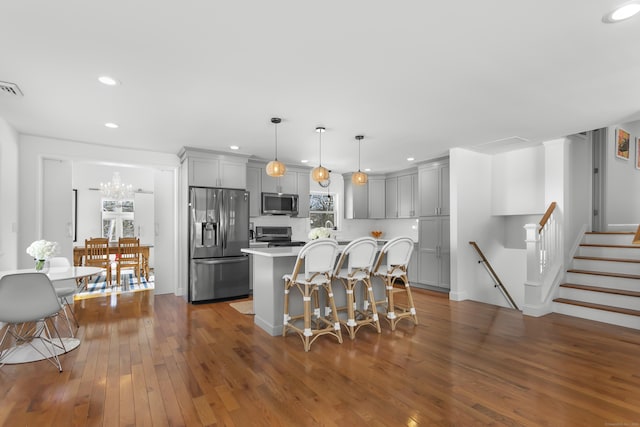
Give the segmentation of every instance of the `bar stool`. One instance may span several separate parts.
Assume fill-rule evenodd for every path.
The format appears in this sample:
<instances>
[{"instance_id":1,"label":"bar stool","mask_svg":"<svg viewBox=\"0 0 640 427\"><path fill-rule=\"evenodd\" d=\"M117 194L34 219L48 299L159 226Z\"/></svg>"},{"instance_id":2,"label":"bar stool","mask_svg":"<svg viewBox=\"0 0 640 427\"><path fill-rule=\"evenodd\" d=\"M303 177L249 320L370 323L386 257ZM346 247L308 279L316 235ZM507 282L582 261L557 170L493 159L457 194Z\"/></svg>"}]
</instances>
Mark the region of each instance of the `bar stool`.
<instances>
[{"instance_id":1,"label":"bar stool","mask_svg":"<svg viewBox=\"0 0 640 427\"><path fill-rule=\"evenodd\" d=\"M303 246L298 255L292 274L283 276L284 282L284 302L283 337L287 334L288 330L293 330L299 335L303 342L305 351L309 351L311 345L319 336L327 334L335 336L341 344L342 338L340 326L331 286L331 279L338 249L337 243L334 239L322 238L310 242ZM303 305L303 314L291 316L289 312L289 296L291 288L297 288L302 297ZM321 288L325 290L327 301L324 316L320 311L319 292ZM314 302L314 310L311 309L312 298ZM299 320L303 320L303 326L299 325ZM314 319L314 324L312 329L312 315Z\"/></svg>"},{"instance_id":2,"label":"bar stool","mask_svg":"<svg viewBox=\"0 0 640 427\"><path fill-rule=\"evenodd\" d=\"M379 254L373 271L373 275L380 278L384 282L386 299L381 301L376 301L376 305L380 305L384 304L386 309L386 317L393 331L398 323L403 318L411 318L416 326L418 321L407 274L407 268L414 246L413 240L408 237L398 237L387 242L382 248ZM406 294L406 304L395 302L395 296L399 293Z\"/></svg>"},{"instance_id":3,"label":"bar stool","mask_svg":"<svg viewBox=\"0 0 640 427\"><path fill-rule=\"evenodd\" d=\"M339 259L334 272L334 279L340 280L346 290L346 306L338 308L338 312L347 310L347 320L339 321L347 330L351 339L355 338L356 333L363 325L370 325L376 329L378 333L381 333L380 325L371 282L371 273L377 250L377 243L372 237L364 237L352 241L344 249ZM355 293L358 282L364 285L362 304L362 310L358 310ZM343 268L346 259L347 267Z\"/></svg>"}]
</instances>

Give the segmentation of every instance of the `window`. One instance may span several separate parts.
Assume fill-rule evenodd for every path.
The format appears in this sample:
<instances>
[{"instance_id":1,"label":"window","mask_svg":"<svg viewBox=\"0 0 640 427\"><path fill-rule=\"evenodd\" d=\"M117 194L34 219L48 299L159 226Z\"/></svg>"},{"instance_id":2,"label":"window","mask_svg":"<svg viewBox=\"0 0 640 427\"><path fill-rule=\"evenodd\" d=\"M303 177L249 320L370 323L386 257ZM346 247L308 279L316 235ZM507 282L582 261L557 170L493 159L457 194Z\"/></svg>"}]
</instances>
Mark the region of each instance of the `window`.
<instances>
[{"instance_id":1,"label":"window","mask_svg":"<svg viewBox=\"0 0 640 427\"><path fill-rule=\"evenodd\" d=\"M135 237L134 216L134 205L133 200L127 200L119 201L107 199L102 199L102 237L107 237L111 241L116 241L121 237Z\"/></svg>"},{"instance_id":2,"label":"window","mask_svg":"<svg viewBox=\"0 0 640 427\"><path fill-rule=\"evenodd\" d=\"M333 228L337 226L336 220L338 216L337 213L337 208L335 202L335 193L310 193L310 216L311 228L324 227Z\"/></svg>"}]
</instances>

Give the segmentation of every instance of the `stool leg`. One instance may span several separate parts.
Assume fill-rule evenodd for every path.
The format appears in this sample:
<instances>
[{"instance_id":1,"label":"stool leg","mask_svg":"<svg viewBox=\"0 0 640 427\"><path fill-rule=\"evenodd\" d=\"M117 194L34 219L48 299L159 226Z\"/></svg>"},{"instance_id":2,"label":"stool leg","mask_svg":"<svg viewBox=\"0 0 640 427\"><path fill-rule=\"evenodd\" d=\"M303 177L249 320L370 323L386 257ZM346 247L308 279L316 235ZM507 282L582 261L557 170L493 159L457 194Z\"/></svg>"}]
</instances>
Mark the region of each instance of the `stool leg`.
<instances>
[{"instance_id":1,"label":"stool leg","mask_svg":"<svg viewBox=\"0 0 640 427\"><path fill-rule=\"evenodd\" d=\"M286 336L288 325L288 321L290 320L289 311L289 295L291 284L292 283L287 280L286 279L284 289L284 307L283 324L282 337Z\"/></svg>"},{"instance_id":2,"label":"stool leg","mask_svg":"<svg viewBox=\"0 0 640 427\"><path fill-rule=\"evenodd\" d=\"M308 352L311 344L310 341L313 334L311 328L311 295L313 291L311 285L305 285L304 290L303 301L304 321L303 340L305 351ZM317 306L317 300L316 303Z\"/></svg>"},{"instance_id":3,"label":"stool leg","mask_svg":"<svg viewBox=\"0 0 640 427\"><path fill-rule=\"evenodd\" d=\"M372 284L370 278L366 278L362 281L366 288L367 298L365 301L368 301L371 306L371 315L377 331L379 333L381 333L381 329L376 305L375 300L375 296L374 296ZM364 310L365 312L368 310Z\"/></svg>"},{"instance_id":4,"label":"stool leg","mask_svg":"<svg viewBox=\"0 0 640 427\"><path fill-rule=\"evenodd\" d=\"M355 283L351 280L343 280L346 292L347 318L346 327L350 337L353 340L355 337L355 328L357 324L355 320L355 311L354 307L355 303L354 291Z\"/></svg>"},{"instance_id":5,"label":"stool leg","mask_svg":"<svg viewBox=\"0 0 640 427\"><path fill-rule=\"evenodd\" d=\"M409 281L407 276L403 276L403 279L407 296L409 306L410 310L411 316L413 319L415 325L418 325L417 313L416 312L415 306L413 300L410 286Z\"/></svg>"},{"instance_id":6,"label":"stool leg","mask_svg":"<svg viewBox=\"0 0 640 427\"><path fill-rule=\"evenodd\" d=\"M329 280L324 286L327 292L329 303L331 308L334 327L335 335L337 336L339 343L343 342L341 331L340 323L335 302L332 290L331 283Z\"/></svg>"}]
</instances>

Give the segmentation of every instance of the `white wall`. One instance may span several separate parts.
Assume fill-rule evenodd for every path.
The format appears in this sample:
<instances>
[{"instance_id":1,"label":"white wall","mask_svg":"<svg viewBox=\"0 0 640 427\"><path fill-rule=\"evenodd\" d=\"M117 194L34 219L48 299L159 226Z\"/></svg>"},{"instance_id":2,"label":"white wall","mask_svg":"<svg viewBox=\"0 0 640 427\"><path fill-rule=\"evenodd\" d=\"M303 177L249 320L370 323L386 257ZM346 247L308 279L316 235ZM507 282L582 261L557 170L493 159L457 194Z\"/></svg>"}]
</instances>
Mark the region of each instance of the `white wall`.
<instances>
[{"instance_id":1,"label":"white wall","mask_svg":"<svg viewBox=\"0 0 640 427\"><path fill-rule=\"evenodd\" d=\"M544 178L544 150L542 145L503 153L492 156L492 211L494 215L526 215L536 213L544 213L546 208L544 204L545 200L544 187L541 183Z\"/></svg>"},{"instance_id":2,"label":"white wall","mask_svg":"<svg viewBox=\"0 0 640 427\"><path fill-rule=\"evenodd\" d=\"M504 221L502 217L492 215L492 156L463 149L457 148L450 150L451 204L451 286L450 299L455 300L469 299L502 306L508 306L507 302L495 287L494 283L483 265L478 263L479 257L469 242L475 240L516 302L521 305L524 295L523 285L524 279L523 268L525 264L524 250L504 249Z\"/></svg>"},{"instance_id":3,"label":"white wall","mask_svg":"<svg viewBox=\"0 0 640 427\"><path fill-rule=\"evenodd\" d=\"M19 201L18 248L25 248L33 241L41 237L42 224L37 219L43 215L37 211L42 196L41 181L41 159L46 158L62 158L77 162L98 162L109 165L124 166L137 166L171 171L175 174L179 164L178 154L172 154L103 146L36 136L19 135ZM156 264L163 263L170 267L174 290L179 288L176 271L177 241L174 237L173 244L155 247ZM166 200L174 200L175 188L162 186L155 195ZM169 221L169 217L163 217L163 222L158 224L159 228L172 236L177 224ZM29 268L33 261L25 253L18 258L18 268Z\"/></svg>"},{"instance_id":4,"label":"white wall","mask_svg":"<svg viewBox=\"0 0 640 427\"><path fill-rule=\"evenodd\" d=\"M17 244L18 210L18 136L15 130L0 116L0 270L9 270L16 269L18 264L18 255L20 249ZM24 252L26 247L20 251Z\"/></svg>"},{"instance_id":5,"label":"white wall","mask_svg":"<svg viewBox=\"0 0 640 427\"><path fill-rule=\"evenodd\" d=\"M567 250L565 263L567 267L571 261L570 256L576 242L580 240L584 232L591 230L592 194L593 183L592 178L593 162L592 153L593 149L591 137L571 136L568 140L569 147L568 172L568 193L566 199L564 228L565 232L565 246Z\"/></svg>"},{"instance_id":6,"label":"white wall","mask_svg":"<svg viewBox=\"0 0 640 427\"><path fill-rule=\"evenodd\" d=\"M636 138L640 137L640 120L609 127L607 132L606 167L606 180L605 189L606 195L605 204L607 227L608 231L634 231L640 221L640 197L636 197L640 192L640 170L637 166L637 149ZM621 128L631 133L629 156L628 160L616 157L616 128Z\"/></svg>"}]
</instances>

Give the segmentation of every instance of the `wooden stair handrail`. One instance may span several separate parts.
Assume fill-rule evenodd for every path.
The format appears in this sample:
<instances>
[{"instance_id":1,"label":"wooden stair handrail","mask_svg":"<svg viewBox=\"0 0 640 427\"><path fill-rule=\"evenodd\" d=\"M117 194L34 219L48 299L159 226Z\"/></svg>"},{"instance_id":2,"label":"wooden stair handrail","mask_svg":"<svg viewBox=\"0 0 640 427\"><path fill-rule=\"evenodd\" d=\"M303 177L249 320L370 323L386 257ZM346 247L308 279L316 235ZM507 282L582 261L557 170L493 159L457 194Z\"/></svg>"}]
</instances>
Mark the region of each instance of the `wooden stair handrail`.
<instances>
[{"instance_id":1,"label":"wooden stair handrail","mask_svg":"<svg viewBox=\"0 0 640 427\"><path fill-rule=\"evenodd\" d=\"M541 233L542 230L548 221L549 219L556 207L556 203L555 201L551 203L540 221L538 233Z\"/></svg>"},{"instance_id":2,"label":"wooden stair handrail","mask_svg":"<svg viewBox=\"0 0 640 427\"><path fill-rule=\"evenodd\" d=\"M632 244L637 245L635 244L640 244L640 224L637 229L633 239Z\"/></svg>"},{"instance_id":3,"label":"wooden stair handrail","mask_svg":"<svg viewBox=\"0 0 640 427\"><path fill-rule=\"evenodd\" d=\"M475 241L470 241L469 244L473 246L479 255L481 259L479 262L483 263L489 272L496 284L501 290L513 308L519 310L517 305L511 296L508 291L504 286L489 262L486 258L481 250Z\"/></svg>"}]
</instances>

